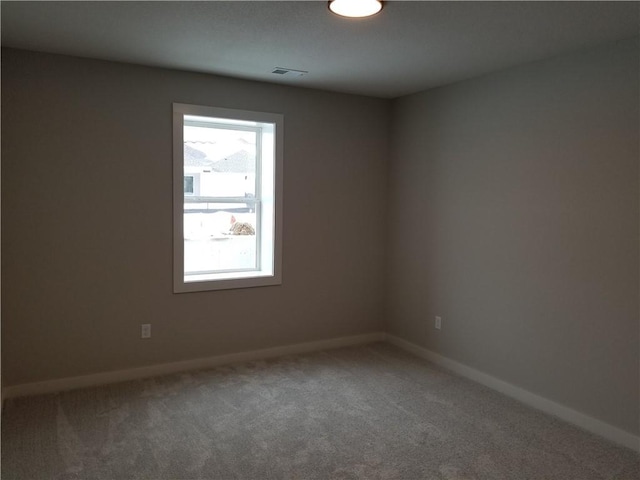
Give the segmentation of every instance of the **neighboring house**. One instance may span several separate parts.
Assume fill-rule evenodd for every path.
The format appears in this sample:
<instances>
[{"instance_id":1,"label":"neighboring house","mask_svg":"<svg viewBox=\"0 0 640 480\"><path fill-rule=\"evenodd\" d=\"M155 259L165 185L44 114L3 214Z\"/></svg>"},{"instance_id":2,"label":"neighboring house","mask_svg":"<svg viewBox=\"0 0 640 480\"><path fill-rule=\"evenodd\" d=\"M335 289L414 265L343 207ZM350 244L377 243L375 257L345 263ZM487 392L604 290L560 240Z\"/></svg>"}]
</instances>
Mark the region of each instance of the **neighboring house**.
<instances>
[{"instance_id":1,"label":"neighboring house","mask_svg":"<svg viewBox=\"0 0 640 480\"><path fill-rule=\"evenodd\" d=\"M184 191L185 195L201 196L201 192L200 188L201 182L201 174L212 171L214 162L208 158L206 153L193 147L185 142L184 147Z\"/></svg>"},{"instance_id":2,"label":"neighboring house","mask_svg":"<svg viewBox=\"0 0 640 480\"><path fill-rule=\"evenodd\" d=\"M237 151L230 155L217 159L212 159L204 151L197 148L198 142L184 142L184 190L185 196L204 197L240 197L252 198L255 194L255 154L243 149ZM253 208L252 204L248 203L245 208Z\"/></svg>"}]
</instances>

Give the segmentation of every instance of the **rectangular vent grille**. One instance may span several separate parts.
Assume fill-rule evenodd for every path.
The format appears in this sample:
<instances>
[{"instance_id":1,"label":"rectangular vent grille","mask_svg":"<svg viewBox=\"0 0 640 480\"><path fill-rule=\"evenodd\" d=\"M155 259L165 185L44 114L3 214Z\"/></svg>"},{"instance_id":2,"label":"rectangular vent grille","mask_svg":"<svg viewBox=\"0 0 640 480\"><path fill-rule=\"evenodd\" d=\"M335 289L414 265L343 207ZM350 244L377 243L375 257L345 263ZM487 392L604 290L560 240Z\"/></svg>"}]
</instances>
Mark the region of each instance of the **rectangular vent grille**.
<instances>
[{"instance_id":1,"label":"rectangular vent grille","mask_svg":"<svg viewBox=\"0 0 640 480\"><path fill-rule=\"evenodd\" d=\"M275 67L272 71L273 74L282 75L280 76L298 77L302 76L308 73L308 71L305 71L292 69L280 67Z\"/></svg>"}]
</instances>

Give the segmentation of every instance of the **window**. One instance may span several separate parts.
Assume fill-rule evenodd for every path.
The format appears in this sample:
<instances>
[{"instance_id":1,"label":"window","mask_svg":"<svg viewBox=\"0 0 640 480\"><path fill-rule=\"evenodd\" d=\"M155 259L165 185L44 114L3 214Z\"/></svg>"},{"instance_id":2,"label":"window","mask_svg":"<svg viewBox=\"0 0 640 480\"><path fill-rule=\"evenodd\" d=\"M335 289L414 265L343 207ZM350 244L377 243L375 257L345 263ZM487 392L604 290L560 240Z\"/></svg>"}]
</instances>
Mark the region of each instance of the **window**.
<instances>
[{"instance_id":1,"label":"window","mask_svg":"<svg viewBox=\"0 0 640 480\"><path fill-rule=\"evenodd\" d=\"M278 114L243 111L182 104L173 104L174 180L174 292L185 292L275 285L281 283L282 181L283 116Z\"/></svg>"},{"instance_id":2,"label":"window","mask_svg":"<svg viewBox=\"0 0 640 480\"><path fill-rule=\"evenodd\" d=\"M187 194L194 194L194 179L193 175L189 175L189 176L185 175L184 178L184 193Z\"/></svg>"}]
</instances>

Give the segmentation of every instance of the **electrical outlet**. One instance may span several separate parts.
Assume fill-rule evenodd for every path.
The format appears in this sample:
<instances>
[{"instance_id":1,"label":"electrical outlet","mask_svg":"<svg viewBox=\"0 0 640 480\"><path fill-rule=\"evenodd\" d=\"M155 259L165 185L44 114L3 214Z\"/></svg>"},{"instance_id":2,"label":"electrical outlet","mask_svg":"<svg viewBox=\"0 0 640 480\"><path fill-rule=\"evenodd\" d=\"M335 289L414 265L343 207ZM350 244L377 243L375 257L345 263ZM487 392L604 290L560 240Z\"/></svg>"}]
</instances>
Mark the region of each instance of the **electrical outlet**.
<instances>
[{"instance_id":1,"label":"electrical outlet","mask_svg":"<svg viewBox=\"0 0 640 480\"><path fill-rule=\"evenodd\" d=\"M141 324L141 338L146 339L151 337L151 324Z\"/></svg>"},{"instance_id":2,"label":"electrical outlet","mask_svg":"<svg viewBox=\"0 0 640 480\"><path fill-rule=\"evenodd\" d=\"M441 329L442 325L442 319L440 316L436 316L435 319L435 328L439 330Z\"/></svg>"}]
</instances>

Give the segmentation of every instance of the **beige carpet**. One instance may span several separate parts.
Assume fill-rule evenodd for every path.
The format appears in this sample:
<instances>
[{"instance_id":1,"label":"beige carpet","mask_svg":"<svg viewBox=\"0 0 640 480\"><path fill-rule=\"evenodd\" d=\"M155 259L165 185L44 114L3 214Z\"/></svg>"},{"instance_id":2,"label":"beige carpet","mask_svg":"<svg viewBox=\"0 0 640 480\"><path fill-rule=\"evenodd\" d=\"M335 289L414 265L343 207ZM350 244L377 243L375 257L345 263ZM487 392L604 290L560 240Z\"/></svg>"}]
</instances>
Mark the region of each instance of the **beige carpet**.
<instances>
[{"instance_id":1,"label":"beige carpet","mask_svg":"<svg viewBox=\"0 0 640 480\"><path fill-rule=\"evenodd\" d=\"M640 472L639 456L469 381L450 374L388 344L376 344L232 366L37 397L9 400L2 418L2 479L431 479L462 480L478 479L639 480Z\"/></svg>"}]
</instances>

